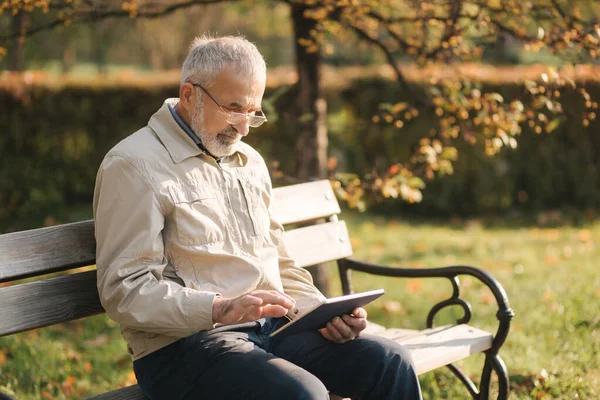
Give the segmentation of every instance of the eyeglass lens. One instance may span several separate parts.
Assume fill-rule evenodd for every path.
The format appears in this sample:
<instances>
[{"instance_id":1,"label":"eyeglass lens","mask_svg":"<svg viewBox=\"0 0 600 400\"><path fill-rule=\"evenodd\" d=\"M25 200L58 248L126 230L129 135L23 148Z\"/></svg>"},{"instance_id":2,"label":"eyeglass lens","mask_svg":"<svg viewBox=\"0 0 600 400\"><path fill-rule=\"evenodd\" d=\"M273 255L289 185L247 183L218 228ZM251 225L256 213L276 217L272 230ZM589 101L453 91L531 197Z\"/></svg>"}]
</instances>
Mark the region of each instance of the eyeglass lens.
<instances>
[{"instance_id":1,"label":"eyeglass lens","mask_svg":"<svg viewBox=\"0 0 600 400\"><path fill-rule=\"evenodd\" d=\"M248 122L249 126L253 127L257 127L263 124L267 119L263 116L258 116L254 115L252 116L248 116L244 114L238 113L229 113L228 115L227 122L231 124L238 124L248 118Z\"/></svg>"}]
</instances>

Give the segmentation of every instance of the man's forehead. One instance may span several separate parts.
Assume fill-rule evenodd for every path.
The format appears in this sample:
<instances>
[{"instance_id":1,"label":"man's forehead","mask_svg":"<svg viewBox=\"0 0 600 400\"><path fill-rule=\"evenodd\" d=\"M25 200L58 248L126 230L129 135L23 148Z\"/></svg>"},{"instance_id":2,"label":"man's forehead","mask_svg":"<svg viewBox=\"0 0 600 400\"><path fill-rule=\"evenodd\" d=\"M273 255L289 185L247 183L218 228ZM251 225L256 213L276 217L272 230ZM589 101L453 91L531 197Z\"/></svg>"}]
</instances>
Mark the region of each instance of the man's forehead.
<instances>
[{"instance_id":1,"label":"man's forehead","mask_svg":"<svg viewBox=\"0 0 600 400\"><path fill-rule=\"evenodd\" d=\"M262 96L251 96L237 95L234 93L230 93L224 96L227 103L223 104L226 108L261 108Z\"/></svg>"},{"instance_id":2,"label":"man's forehead","mask_svg":"<svg viewBox=\"0 0 600 400\"><path fill-rule=\"evenodd\" d=\"M243 77L233 69L225 68L218 76L212 89L216 92L215 95L221 96L222 105L231 108L240 108L255 107L259 108L261 103L265 87L265 79L258 77Z\"/></svg>"}]
</instances>

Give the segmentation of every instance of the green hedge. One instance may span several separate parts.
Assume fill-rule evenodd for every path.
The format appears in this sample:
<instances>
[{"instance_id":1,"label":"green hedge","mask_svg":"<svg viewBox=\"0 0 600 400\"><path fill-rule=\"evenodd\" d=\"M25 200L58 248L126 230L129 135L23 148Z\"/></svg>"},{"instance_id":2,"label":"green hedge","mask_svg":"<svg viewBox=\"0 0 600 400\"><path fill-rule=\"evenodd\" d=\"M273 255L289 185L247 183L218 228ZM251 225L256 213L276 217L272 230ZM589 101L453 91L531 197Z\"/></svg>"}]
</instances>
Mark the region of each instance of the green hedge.
<instances>
[{"instance_id":1,"label":"green hedge","mask_svg":"<svg viewBox=\"0 0 600 400\"><path fill-rule=\"evenodd\" d=\"M164 84L148 87L137 85L79 85L59 87L40 85L29 86L24 92L0 88L0 155L0 231L40 225L46 216L59 216L75 204L91 203L96 172L105 153L121 139L143 126L166 98L177 96L178 86ZM536 135L525 128L517 149L490 159L468 145L461 145L460 158L454 175L430 183L421 204L408 206L397 201L391 201L379 207L396 210L401 209L431 215L469 215L503 211L515 206L534 211L556 208L598 209L600 197L597 189L600 185L600 124L595 119L586 130L576 118L572 118L551 134ZM329 113L330 153L340 159L340 165L349 171L362 173L370 170L374 162L383 165L403 160L409 150L430 127L429 119L425 117L399 131L374 125L369 122L380 101L397 101L403 99L403 91L389 81L372 79L354 82L348 89L327 91ZM249 142L263 152L268 160L280 160L284 172L292 172L296 131L289 92L278 99L276 121L265 125L248 137ZM509 100L518 96L522 89L518 85L485 88L500 92ZM578 114L580 102L567 100L565 115ZM586 86L594 99L600 98L600 89L598 82Z\"/></svg>"}]
</instances>

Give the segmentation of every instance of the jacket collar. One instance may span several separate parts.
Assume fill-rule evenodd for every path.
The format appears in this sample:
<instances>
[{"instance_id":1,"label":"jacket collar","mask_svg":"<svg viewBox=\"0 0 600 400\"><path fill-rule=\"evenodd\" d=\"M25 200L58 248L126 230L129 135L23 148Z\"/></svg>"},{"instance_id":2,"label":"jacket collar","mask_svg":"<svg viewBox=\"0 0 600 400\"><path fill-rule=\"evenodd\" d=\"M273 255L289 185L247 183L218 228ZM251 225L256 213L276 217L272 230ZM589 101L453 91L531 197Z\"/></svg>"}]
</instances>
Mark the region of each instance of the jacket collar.
<instances>
[{"instance_id":1,"label":"jacket collar","mask_svg":"<svg viewBox=\"0 0 600 400\"><path fill-rule=\"evenodd\" d=\"M169 153L174 163L179 163L188 158L197 156L201 154L211 156L198 147L194 141L175 120L169 109L169 105L174 108L180 100L177 98L166 99L163 105L149 120L148 125L157 135ZM244 166L248 160L247 154L243 153L242 146L238 144L234 153L230 156L224 157L223 160L226 164L235 163Z\"/></svg>"}]
</instances>

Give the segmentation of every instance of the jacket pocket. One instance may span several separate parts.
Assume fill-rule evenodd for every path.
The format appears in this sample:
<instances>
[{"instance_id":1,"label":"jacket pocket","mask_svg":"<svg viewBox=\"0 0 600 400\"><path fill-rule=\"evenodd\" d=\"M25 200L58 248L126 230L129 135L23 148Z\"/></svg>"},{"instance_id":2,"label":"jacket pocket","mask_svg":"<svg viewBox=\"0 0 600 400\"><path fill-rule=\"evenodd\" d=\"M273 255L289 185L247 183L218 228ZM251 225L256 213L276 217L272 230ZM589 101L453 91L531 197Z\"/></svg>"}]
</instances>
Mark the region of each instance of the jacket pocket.
<instances>
[{"instance_id":1,"label":"jacket pocket","mask_svg":"<svg viewBox=\"0 0 600 400\"><path fill-rule=\"evenodd\" d=\"M223 216L221 210L221 205L216 197L213 189L209 186L197 186L189 184L181 184L183 185L170 186L169 191L175 207L175 215L174 220L178 238L181 244L186 246L195 245L202 245L224 241L224 233Z\"/></svg>"},{"instance_id":2,"label":"jacket pocket","mask_svg":"<svg viewBox=\"0 0 600 400\"><path fill-rule=\"evenodd\" d=\"M242 177L239 180L249 212L249 216L252 224L254 236L262 236L266 238L269 236L270 218L260 187L246 179Z\"/></svg>"}]
</instances>

